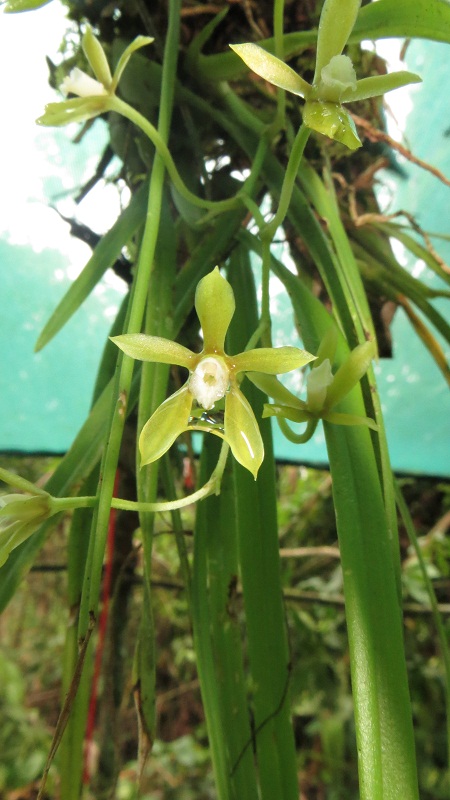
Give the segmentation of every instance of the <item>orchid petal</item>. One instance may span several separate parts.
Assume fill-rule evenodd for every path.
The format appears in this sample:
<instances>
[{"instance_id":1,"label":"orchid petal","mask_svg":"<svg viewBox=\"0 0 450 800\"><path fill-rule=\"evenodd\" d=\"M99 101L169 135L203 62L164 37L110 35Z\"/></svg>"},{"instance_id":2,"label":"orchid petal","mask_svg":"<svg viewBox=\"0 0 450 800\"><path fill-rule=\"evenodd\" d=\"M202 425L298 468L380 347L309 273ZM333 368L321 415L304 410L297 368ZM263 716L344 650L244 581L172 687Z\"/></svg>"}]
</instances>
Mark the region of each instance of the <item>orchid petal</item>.
<instances>
[{"instance_id":1,"label":"orchid petal","mask_svg":"<svg viewBox=\"0 0 450 800\"><path fill-rule=\"evenodd\" d=\"M351 117L346 110L338 104L318 101L310 101L305 104L303 112L303 121L306 126L337 141L341 142L351 150L354 150L361 146L361 142L356 131L355 125Z\"/></svg>"},{"instance_id":2,"label":"orchid petal","mask_svg":"<svg viewBox=\"0 0 450 800\"><path fill-rule=\"evenodd\" d=\"M225 337L235 309L235 303L234 294L231 286L228 282L220 273L217 267L198 283L195 296L195 306L200 322L203 333L204 345L204 353L223 353Z\"/></svg>"},{"instance_id":3,"label":"orchid petal","mask_svg":"<svg viewBox=\"0 0 450 800\"><path fill-rule=\"evenodd\" d=\"M369 368L370 364L376 353L376 346L374 341L369 341L357 346L350 353L348 357L339 368L333 378L332 382L327 391L326 400L324 406L326 409L330 409L339 403L356 385Z\"/></svg>"},{"instance_id":4,"label":"orchid petal","mask_svg":"<svg viewBox=\"0 0 450 800\"><path fill-rule=\"evenodd\" d=\"M166 452L181 433L187 429L192 406L193 398L186 385L168 398L159 406L143 428L139 440L139 446L141 457L141 466L154 462Z\"/></svg>"},{"instance_id":5,"label":"orchid petal","mask_svg":"<svg viewBox=\"0 0 450 800\"><path fill-rule=\"evenodd\" d=\"M111 83L111 91L115 92L123 72L127 65L133 53L137 50L153 42L155 37L143 36L137 36L125 49L118 61Z\"/></svg>"},{"instance_id":6,"label":"orchid petal","mask_svg":"<svg viewBox=\"0 0 450 800\"><path fill-rule=\"evenodd\" d=\"M423 80L417 74L406 71L400 71L389 74L368 77L357 81L355 90L347 89L341 94L341 102L345 103L357 101L384 94L388 92L409 84L419 83Z\"/></svg>"},{"instance_id":7,"label":"orchid petal","mask_svg":"<svg viewBox=\"0 0 450 800\"><path fill-rule=\"evenodd\" d=\"M316 65L313 83L317 84L320 79L322 69L328 64L333 57L341 54L348 40L355 23L362 0L325 0L321 13L318 30Z\"/></svg>"},{"instance_id":8,"label":"orchid petal","mask_svg":"<svg viewBox=\"0 0 450 800\"><path fill-rule=\"evenodd\" d=\"M125 334L109 338L127 355L135 359L144 361L179 365L192 370L195 361L198 360L198 356L182 345L167 339L160 337L143 334Z\"/></svg>"},{"instance_id":9,"label":"orchid petal","mask_svg":"<svg viewBox=\"0 0 450 800\"><path fill-rule=\"evenodd\" d=\"M270 374L282 374L301 367L315 359L315 356L302 349L289 346L275 348L261 348L245 351L231 358L236 373L244 371L249 371Z\"/></svg>"},{"instance_id":10,"label":"orchid petal","mask_svg":"<svg viewBox=\"0 0 450 800\"><path fill-rule=\"evenodd\" d=\"M311 90L311 86L292 69L282 61L256 44L250 43L246 43L238 45L230 45L231 49L238 55L250 69L270 83L301 97L307 97Z\"/></svg>"},{"instance_id":11,"label":"orchid petal","mask_svg":"<svg viewBox=\"0 0 450 800\"><path fill-rule=\"evenodd\" d=\"M236 386L232 385L225 398L225 408L224 439L229 444L233 454L238 462L252 473L255 479L264 457L264 447L257 422L250 405L244 395Z\"/></svg>"}]
</instances>

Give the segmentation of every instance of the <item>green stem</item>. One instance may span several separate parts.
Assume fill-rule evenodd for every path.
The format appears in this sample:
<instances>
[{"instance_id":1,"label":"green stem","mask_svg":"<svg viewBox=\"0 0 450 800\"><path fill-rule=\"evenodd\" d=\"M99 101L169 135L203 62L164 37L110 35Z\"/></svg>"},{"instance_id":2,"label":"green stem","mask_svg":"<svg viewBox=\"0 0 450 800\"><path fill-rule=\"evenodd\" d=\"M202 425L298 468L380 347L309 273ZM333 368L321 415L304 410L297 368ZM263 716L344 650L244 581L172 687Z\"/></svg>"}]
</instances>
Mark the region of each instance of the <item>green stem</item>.
<instances>
[{"instance_id":1,"label":"green stem","mask_svg":"<svg viewBox=\"0 0 450 800\"><path fill-rule=\"evenodd\" d=\"M94 515L90 548L88 560L89 567L85 577L80 609L79 634L83 638L87 632L91 615L96 616L99 596L103 560L115 479L134 366L133 359L119 354L117 363L109 435L102 460L99 499ZM142 326L146 304L148 287L153 267L154 255L158 233L161 203L164 181L164 170L161 170L160 159L155 159L152 171L149 189L148 208L130 303L130 310L126 333L140 332ZM159 135L163 141L168 138L168 129L173 99L173 88L175 80L176 60L171 55L178 52L178 36L173 35L167 37L164 59L160 107ZM172 20L176 15L178 3L171 3L170 12ZM121 104L118 98L114 98L115 103Z\"/></svg>"},{"instance_id":2,"label":"green stem","mask_svg":"<svg viewBox=\"0 0 450 800\"><path fill-rule=\"evenodd\" d=\"M286 438L290 441L297 444L305 443L311 439L317 427L317 420L308 420L305 431L300 434L296 434L291 428L285 419L281 418L277 418L280 429Z\"/></svg>"},{"instance_id":3,"label":"green stem","mask_svg":"<svg viewBox=\"0 0 450 800\"><path fill-rule=\"evenodd\" d=\"M274 30L274 34L275 56L284 62L284 47L283 42L284 20L284 10L285 0L274 0L273 22ZM277 89L277 106L276 123L278 128L282 128L284 120L286 105L286 92L281 89Z\"/></svg>"},{"instance_id":4,"label":"green stem","mask_svg":"<svg viewBox=\"0 0 450 800\"><path fill-rule=\"evenodd\" d=\"M223 201L209 201L199 197L188 189L179 174L168 147L164 139L155 127L145 117L124 101L114 95L110 100L109 105L110 109L128 119L143 131L155 147L177 191L191 204L217 214L236 208L241 202L238 195Z\"/></svg>"},{"instance_id":5,"label":"green stem","mask_svg":"<svg viewBox=\"0 0 450 800\"><path fill-rule=\"evenodd\" d=\"M161 502L147 502L133 501L115 497L111 498L111 508L127 511L135 511L144 513L163 512L182 508L203 499L212 494L219 494L221 482L229 450L229 445L223 441L218 461L214 470L209 479L202 487L192 494L177 500ZM99 498L95 496L78 496L76 497L50 498L54 513L80 508L96 507Z\"/></svg>"},{"instance_id":6,"label":"green stem","mask_svg":"<svg viewBox=\"0 0 450 800\"><path fill-rule=\"evenodd\" d=\"M303 153L310 134L310 130L303 123L297 133L290 155L281 190L278 208L274 217L271 221L260 233L262 239L272 240L279 226L282 225L287 213Z\"/></svg>"},{"instance_id":7,"label":"green stem","mask_svg":"<svg viewBox=\"0 0 450 800\"><path fill-rule=\"evenodd\" d=\"M52 514L82 508L91 508L96 506L98 499L96 496L77 496L73 497L52 497L51 500Z\"/></svg>"},{"instance_id":8,"label":"green stem","mask_svg":"<svg viewBox=\"0 0 450 800\"><path fill-rule=\"evenodd\" d=\"M262 266L261 281L262 285L261 306L261 315L262 335L261 337L262 345L266 347L272 347L271 326L270 303L270 278L271 248L272 238L268 238L261 236L262 254Z\"/></svg>"}]
</instances>

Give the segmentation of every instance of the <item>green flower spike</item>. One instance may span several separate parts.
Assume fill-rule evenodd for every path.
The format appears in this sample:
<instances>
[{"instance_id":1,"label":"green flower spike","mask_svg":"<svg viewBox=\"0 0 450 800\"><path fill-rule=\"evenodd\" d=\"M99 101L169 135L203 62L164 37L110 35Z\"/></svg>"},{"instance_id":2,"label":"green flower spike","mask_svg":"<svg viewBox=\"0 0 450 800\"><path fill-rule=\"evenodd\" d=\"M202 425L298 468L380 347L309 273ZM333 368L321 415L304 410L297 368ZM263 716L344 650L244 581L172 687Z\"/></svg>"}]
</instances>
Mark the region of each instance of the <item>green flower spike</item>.
<instances>
[{"instance_id":1,"label":"green flower spike","mask_svg":"<svg viewBox=\"0 0 450 800\"><path fill-rule=\"evenodd\" d=\"M56 512L52 507L52 498L47 493L31 494L17 494L0 495L0 567L5 563L11 551L32 535L46 519Z\"/></svg>"},{"instance_id":2,"label":"green flower spike","mask_svg":"<svg viewBox=\"0 0 450 800\"><path fill-rule=\"evenodd\" d=\"M355 23L361 0L325 0L319 23L315 72L312 85L308 83L282 61L256 44L250 43L230 46L250 69L269 82L305 99L303 121L307 127L342 143L352 150L361 145L353 120L342 104L361 100L380 95L405 85L420 82L421 78L416 74L404 71L357 80L351 59L342 53Z\"/></svg>"},{"instance_id":3,"label":"green flower spike","mask_svg":"<svg viewBox=\"0 0 450 800\"><path fill-rule=\"evenodd\" d=\"M78 68L74 68L61 84L60 89L64 94L73 94L77 97L65 101L46 105L44 114L36 120L38 124L46 126L60 126L73 122L77 122L90 119L109 110L121 76L133 52L153 41L153 37L138 36L126 47L112 76L105 53L100 43L94 35L89 25L82 39L82 48L96 78L90 76Z\"/></svg>"},{"instance_id":4,"label":"green flower spike","mask_svg":"<svg viewBox=\"0 0 450 800\"><path fill-rule=\"evenodd\" d=\"M194 304L202 327L204 346L202 352L197 354L170 340L142 334L126 334L111 338L127 355L139 360L179 365L188 368L190 375L185 385L162 404L143 427L139 442L142 465L153 462L163 455L184 430L198 430L210 432L224 439L229 445L236 460L256 477L264 456L263 442L253 411L239 387L240 375L250 370L272 375L287 372L300 367L314 359L312 355L296 347L263 348L246 351L234 356L227 355L224 350L225 337L235 309L235 301L232 287L216 268L198 283ZM209 413L224 398L224 424L217 425Z\"/></svg>"},{"instance_id":5,"label":"green flower spike","mask_svg":"<svg viewBox=\"0 0 450 800\"><path fill-rule=\"evenodd\" d=\"M303 440L301 433L298 438L305 442L312 435L319 420L322 419L333 424L348 425L365 425L377 432L378 427L374 421L367 417L338 412L333 410L350 392L357 384L366 372L376 353L375 343L371 341L363 343L355 348L334 374L331 367L334 357L337 339L334 329L330 329L320 345L317 359L308 376L306 384L307 392L306 401L299 399L272 377L252 374L248 376L255 385L275 399L277 403L264 406L263 417L275 416L281 421L287 419L299 423L308 422L308 435Z\"/></svg>"}]
</instances>

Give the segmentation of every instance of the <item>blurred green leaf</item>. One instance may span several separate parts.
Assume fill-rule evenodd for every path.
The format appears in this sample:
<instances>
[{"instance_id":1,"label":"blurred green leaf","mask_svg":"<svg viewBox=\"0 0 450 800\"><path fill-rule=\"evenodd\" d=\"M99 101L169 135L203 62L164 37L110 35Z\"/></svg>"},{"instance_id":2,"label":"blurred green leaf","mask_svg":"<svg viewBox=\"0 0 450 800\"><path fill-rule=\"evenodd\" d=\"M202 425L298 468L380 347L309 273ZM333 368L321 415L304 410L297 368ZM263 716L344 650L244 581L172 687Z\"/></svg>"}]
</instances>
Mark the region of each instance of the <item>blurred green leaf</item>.
<instances>
[{"instance_id":1,"label":"blurred green leaf","mask_svg":"<svg viewBox=\"0 0 450 800\"><path fill-rule=\"evenodd\" d=\"M14 13L34 10L42 7L48 4L52 0L8 0L4 8L4 13Z\"/></svg>"},{"instance_id":2,"label":"blurred green leaf","mask_svg":"<svg viewBox=\"0 0 450 800\"><path fill-rule=\"evenodd\" d=\"M378 0L378 2L366 4L360 9L355 26L350 37L350 42L359 42L364 39L377 39L397 37L402 38L425 38L437 41L450 42L450 4L445 0Z\"/></svg>"},{"instance_id":3,"label":"blurred green leaf","mask_svg":"<svg viewBox=\"0 0 450 800\"><path fill-rule=\"evenodd\" d=\"M41 350L61 329L78 309L100 280L108 268L112 267L120 254L122 249L130 240L144 220L146 207L147 185L145 182L133 196L128 207L123 211L110 230L100 240L87 264L65 294L41 332L35 347L36 352Z\"/></svg>"}]
</instances>

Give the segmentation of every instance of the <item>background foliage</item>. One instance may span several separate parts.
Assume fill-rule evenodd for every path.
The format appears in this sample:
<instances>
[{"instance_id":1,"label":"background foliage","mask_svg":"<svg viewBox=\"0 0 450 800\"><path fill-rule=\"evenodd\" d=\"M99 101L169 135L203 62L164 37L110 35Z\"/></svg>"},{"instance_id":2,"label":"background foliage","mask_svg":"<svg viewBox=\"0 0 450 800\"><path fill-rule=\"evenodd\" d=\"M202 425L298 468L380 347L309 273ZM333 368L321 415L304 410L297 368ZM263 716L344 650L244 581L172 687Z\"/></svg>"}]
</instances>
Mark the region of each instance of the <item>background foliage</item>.
<instances>
[{"instance_id":1,"label":"background foliage","mask_svg":"<svg viewBox=\"0 0 450 800\"><path fill-rule=\"evenodd\" d=\"M278 508L283 580L291 655L294 665L291 688L295 737L301 753L299 763L302 798L358 798L347 638L329 473L282 465L278 471ZM58 712L61 687L61 659L68 614L64 609L67 592L65 525L54 532L33 569L1 618L1 667L5 687L0 713L3 744L0 759L0 771L4 800L32 799L44 764ZM145 800L208 800L213 794L213 780L185 593L181 585L176 548L170 526L163 519L156 537L152 578L157 636L157 740L145 772L142 795ZM401 533L407 657L415 719L423 800L445 798L445 717L441 699L442 674L438 644L429 616L427 598L406 534ZM450 516L450 489L448 482L412 478L402 480L406 497L449 630L449 607L448 528ZM132 698L127 685L114 731L120 766L117 800L134 798L137 764L135 760L138 732ZM125 637L125 659L130 665L142 590L138 556ZM55 459L3 457L3 464L34 481L55 466ZM108 673L112 662L108 644L104 653L105 669ZM47 793L53 798L54 784L51 780ZM112 702L104 695L102 703Z\"/></svg>"}]
</instances>

